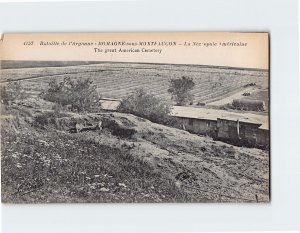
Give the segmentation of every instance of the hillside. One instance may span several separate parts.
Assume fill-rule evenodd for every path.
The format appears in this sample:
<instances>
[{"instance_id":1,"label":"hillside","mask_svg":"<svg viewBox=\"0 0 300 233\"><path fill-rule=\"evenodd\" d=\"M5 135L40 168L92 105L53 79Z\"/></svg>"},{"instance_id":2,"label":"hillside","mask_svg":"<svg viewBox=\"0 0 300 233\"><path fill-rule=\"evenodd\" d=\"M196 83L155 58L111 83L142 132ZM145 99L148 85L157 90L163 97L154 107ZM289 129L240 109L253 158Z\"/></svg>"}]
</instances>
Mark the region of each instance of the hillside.
<instances>
[{"instance_id":1,"label":"hillside","mask_svg":"<svg viewBox=\"0 0 300 233\"><path fill-rule=\"evenodd\" d=\"M257 149L236 147L204 137L191 134L185 131L153 123L147 120L132 115L113 112L90 113L81 115L77 114L63 113L57 118L45 117L46 120L36 120L36 116L46 114L50 103L34 101L35 107L29 101L16 104L10 109L3 108L1 129L2 197L3 202L160 202L269 202L269 155L267 151ZM87 125L96 125L100 120L104 128L77 133L72 130L77 122Z\"/></svg>"}]
</instances>

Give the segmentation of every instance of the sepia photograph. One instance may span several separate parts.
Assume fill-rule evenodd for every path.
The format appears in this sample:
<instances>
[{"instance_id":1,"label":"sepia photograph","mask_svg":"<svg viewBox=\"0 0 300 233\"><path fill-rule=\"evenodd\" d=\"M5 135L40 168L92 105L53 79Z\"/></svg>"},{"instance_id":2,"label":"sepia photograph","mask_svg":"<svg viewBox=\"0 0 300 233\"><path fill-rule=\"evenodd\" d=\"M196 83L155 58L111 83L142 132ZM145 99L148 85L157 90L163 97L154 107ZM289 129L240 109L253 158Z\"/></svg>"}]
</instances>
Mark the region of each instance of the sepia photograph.
<instances>
[{"instance_id":1,"label":"sepia photograph","mask_svg":"<svg viewBox=\"0 0 300 233\"><path fill-rule=\"evenodd\" d=\"M270 203L270 108L269 33L136 33L46 34L16 34L4 35L1 50L0 90L1 98L1 198L3 203L222 203Z\"/></svg>"}]
</instances>

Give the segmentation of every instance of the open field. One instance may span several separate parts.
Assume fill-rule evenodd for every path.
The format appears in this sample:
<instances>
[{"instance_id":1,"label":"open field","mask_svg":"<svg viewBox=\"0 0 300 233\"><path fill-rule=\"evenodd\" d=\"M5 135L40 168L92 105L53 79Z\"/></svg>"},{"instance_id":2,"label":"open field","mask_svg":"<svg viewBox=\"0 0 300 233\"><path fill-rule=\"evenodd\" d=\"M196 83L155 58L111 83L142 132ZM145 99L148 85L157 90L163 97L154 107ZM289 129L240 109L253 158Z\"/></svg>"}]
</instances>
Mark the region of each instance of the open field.
<instances>
[{"instance_id":1,"label":"open field","mask_svg":"<svg viewBox=\"0 0 300 233\"><path fill-rule=\"evenodd\" d=\"M27 88L28 93L36 94L47 87L47 83L53 79L62 79L67 76L75 79L82 78L92 78L97 86L98 90L102 97L120 99L139 87L147 87L147 90L164 99L170 101L172 96L167 92L168 86L168 81L172 78L187 76L193 78L196 85L192 92L195 97L193 104L214 102L242 91L247 88L244 86L250 83L256 83L257 87L268 88L268 71L262 70L258 70L218 67L182 65L154 64L122 63L103 63L101 64L81 65L65 67L22 68L18 69L3 69L1 72L1 81L21 80ZM264 101L268 102L268 98Z\"/></svg>"}]
</instances>

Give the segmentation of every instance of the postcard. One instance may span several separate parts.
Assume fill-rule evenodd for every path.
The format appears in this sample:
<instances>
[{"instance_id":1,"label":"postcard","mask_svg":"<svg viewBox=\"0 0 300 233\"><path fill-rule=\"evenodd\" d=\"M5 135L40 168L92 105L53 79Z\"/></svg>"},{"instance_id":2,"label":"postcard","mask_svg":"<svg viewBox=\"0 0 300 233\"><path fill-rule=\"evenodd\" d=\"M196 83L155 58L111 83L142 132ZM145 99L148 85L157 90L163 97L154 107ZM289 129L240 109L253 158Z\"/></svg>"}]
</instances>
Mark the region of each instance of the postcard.
<instances>
[{"instance_id":1,"label":"postcard","mask_svg":"<svg viewBox=\"0 0 300 233\"><path fill-rule=\"evenodd\" d=\"M3 203L195 203L212 203L236 202L265 203L270 201L270 115L269 34L262 32L142 32L136 33L43 33L3 34L0 42L1 144L1 197Z\"/></svg>"}]
</instances>

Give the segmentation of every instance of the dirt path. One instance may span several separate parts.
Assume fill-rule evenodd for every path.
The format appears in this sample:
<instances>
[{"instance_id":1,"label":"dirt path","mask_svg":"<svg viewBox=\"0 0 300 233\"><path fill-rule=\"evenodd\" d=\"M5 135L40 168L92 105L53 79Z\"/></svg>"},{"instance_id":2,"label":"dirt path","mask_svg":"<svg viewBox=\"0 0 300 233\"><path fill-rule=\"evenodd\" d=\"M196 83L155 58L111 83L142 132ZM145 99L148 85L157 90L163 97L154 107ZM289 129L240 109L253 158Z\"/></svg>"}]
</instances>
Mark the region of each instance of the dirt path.
<instances>
[{"instance_id":1,"label":"dirt path","mask_svg":"<svg viewBox=\"0 0 300 233\"><path fill-rule=\"evenodd\" d=\"M217 106L221 106L232 103L233 100L235 99L239 99L243 97L243 93L248 92L252 92L256 90L256 88L254 87L250 87L246 88L232 95L227 97L220 100L219 100L212 102L208 103L207 105Z\"/></svg>"}]
</instances>

